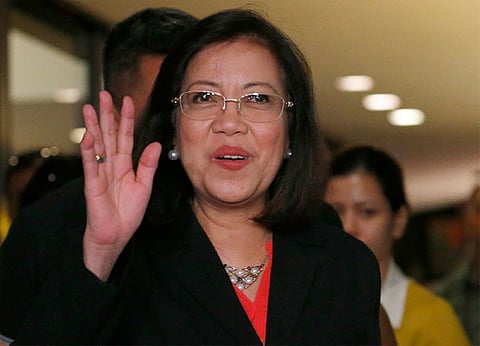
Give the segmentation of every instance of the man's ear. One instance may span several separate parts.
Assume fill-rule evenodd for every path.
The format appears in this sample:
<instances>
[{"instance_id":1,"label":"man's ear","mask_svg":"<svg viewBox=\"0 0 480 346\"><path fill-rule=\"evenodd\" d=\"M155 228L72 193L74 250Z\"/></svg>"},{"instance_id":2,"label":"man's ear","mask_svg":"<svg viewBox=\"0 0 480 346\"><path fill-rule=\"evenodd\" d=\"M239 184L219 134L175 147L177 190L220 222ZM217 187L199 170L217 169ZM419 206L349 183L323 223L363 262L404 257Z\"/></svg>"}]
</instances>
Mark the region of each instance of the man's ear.
<instances>
[{"instance_id":1,"label":"man's ear","mask_svg":"<svg viewBox=\"0 0 480 346\"><path fill-rule=\"evenodd\" d=\"M393 238L395 239L399 239L403 237L408 220L409 216L409 211L407 207L403 206L399 208L399 210L395 213L394 217Z\"/></svg>"}]
</instances>

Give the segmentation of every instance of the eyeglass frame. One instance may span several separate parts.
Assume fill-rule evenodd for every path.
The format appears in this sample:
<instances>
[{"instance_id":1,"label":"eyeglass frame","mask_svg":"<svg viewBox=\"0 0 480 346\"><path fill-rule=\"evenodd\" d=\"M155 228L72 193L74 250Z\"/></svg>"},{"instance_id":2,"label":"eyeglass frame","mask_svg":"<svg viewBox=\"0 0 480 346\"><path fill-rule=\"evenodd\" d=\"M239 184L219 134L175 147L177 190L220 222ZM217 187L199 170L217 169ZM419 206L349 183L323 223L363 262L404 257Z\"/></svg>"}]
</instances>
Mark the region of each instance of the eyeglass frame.
<instances>
[{"instance_id":1,"label":"eyeglass frame","mask_svg":"<svg viewBox=\"0 0 480 346\"><path fill-rule=\"evenodd\" d=\"M256 96L260 95L273 96L280 98L282 101L282 108L278 115L275 119L267 121L260 121L243 118L248 121L260 123L267 123L275 121L281 117L285 109L291 109L294 105L293 101L286 101L285 98L277 94L269 93L264 93L256 92L248 93L243 95L238 98L228 98L224 95L220 93L209 90L188 90L181 93L178 97L174 97L171 101L174 105L179 105L182 113L184 115L189 119L202 121L211 120L217 118L218 114L209 118L204 119L200 119L194 118L185 113L181 101L183 96L190 93L207 93L213 95L222 97L224 101L220 111L224 112L226 109L227 102L237 102L237 112L240 113L242 100L249 96Z\"/></svg>"}]
</instances>

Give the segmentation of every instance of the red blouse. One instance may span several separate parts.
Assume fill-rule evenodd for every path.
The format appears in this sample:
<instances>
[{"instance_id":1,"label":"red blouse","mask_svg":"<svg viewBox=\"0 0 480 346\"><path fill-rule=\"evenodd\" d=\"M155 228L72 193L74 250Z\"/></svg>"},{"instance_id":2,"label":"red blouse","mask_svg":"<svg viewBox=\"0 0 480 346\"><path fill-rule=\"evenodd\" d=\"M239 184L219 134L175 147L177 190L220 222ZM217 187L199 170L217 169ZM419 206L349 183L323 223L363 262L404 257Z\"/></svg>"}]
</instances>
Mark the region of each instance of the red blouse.
<instances>
[{"instance_id":1,"label":"red blouse","mask_svg":"<svg viewBox=\"0 0 480 346\"><path fill-rule=\"evenodd\" d=\"M254 301L252 301L240 290L234 285L233 285L238 298L242 305L258 336L264 345L265 344L267 315L271 268L273 253L273 245L271 241L265 244L269 260L265 269Z\"/></svg>"}]
</instances>

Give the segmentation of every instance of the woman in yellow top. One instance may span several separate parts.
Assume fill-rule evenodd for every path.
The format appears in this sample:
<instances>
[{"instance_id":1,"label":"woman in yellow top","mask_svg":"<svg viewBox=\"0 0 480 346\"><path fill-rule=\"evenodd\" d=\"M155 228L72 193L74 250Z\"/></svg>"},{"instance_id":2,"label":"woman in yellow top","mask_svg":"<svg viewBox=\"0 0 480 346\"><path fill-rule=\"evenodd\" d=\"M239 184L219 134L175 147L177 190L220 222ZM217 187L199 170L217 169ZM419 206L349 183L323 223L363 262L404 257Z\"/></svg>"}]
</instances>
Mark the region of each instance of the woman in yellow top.
<instances>
[{"instance_id":1,"label":"woman in yellow top","mask_svg":"<svg viewBox=\"0 0 480 346\"><path fill-rule=\"evenodd\" d=\"M326 193L326 201L334 207L340 216L345 230L364 242L373 251L379 263L382 279L381 302L386 311L394 330L398 345L469 345L468 339L450 304L404 274L393 260L393 242L402 237L408 218L409 210L404 191L402 172L397 162L383 151L367 146L357 146L345 150L334 157L331 167L331 174Z\"/></svg>"}]
</instances>

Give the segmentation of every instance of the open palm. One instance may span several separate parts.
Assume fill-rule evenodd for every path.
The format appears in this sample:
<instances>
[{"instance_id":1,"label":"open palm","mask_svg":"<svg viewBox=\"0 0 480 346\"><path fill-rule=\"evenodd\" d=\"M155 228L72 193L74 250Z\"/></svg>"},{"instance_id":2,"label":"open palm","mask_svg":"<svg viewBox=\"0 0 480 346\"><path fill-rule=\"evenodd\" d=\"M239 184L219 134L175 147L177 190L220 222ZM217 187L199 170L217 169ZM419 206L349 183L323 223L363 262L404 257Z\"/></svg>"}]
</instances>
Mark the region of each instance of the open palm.
<instances>
[{"instance_id":1,"label":"open palm","mask_svg":"<svg viewBox=\"0 0 480 346\"><path fill-rule=\"evenodd\" d=\"M84 168L85 182L85 193L87 205L87 225L83 243L85 265L101 279L107 279L110 272L116 260L141 223L151 194L153 180L162 146L158 143L151 143L143 150L136 172L133 168L132 156L134 125L134 109L132 100L128 97L124 99L119 122L115 121L112 100L108 92L102 90L100 94L99 117L91 105L84 106L83 113L86 128L86 132L80 146ZM98 161L99 156L104 158L103 162Z\"/></svg>"}]
</instances>

